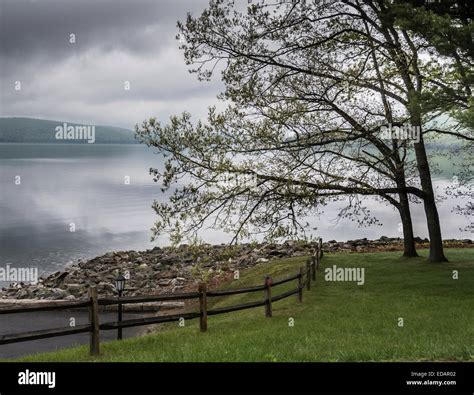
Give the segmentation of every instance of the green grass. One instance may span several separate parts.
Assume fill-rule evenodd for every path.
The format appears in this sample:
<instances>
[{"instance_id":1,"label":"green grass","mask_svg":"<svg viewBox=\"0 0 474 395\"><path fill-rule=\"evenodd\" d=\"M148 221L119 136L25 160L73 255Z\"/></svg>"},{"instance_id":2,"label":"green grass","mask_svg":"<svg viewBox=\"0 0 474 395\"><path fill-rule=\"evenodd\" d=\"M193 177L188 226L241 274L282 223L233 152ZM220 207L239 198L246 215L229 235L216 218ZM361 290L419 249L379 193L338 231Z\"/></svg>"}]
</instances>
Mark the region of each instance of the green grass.
<instances>
[{"instance_id":1,"label":"green grass","mask_svg":"<svg viewBox=\"0 0 474 395\"><path fill-rule=\"evenodd\" d=\"M119 342L115 341L102 344L102 357L90 358L86 346L26 357L20 361L260 361L428 361L474 360L474 249L451 249L446 252L451 263L441 265L429 264L425 258L402 259L399 252L355 254L333 254L324 256L317 280L310 291L304 291L304 303L298 303L295 296L273 303L273 318L264 318L264 307L209 317L207 333L199 333L198 320L189 320L184 328L180 328L174 323L160 326L161 330L153 334ZM292 258L261 264L241 275L241 279L227 286L233 287L260 284L267 273L278 279L296 272L306 259ZM365 285L359 286L354 283L324 281L324 269L332 266L365 268ZM213 302L214 307L260 299L262 295L258 292L247 295L236 295ZM293 287L295 282L272 289L274 295ZM453 270L459 270L459 280L452 279ZM404 327L398 327L399 316L404 319ZM288 327L289 317L294 319L294 327ZM426 257L427 251L420 251Z\"/></svg>"}]
</instances>

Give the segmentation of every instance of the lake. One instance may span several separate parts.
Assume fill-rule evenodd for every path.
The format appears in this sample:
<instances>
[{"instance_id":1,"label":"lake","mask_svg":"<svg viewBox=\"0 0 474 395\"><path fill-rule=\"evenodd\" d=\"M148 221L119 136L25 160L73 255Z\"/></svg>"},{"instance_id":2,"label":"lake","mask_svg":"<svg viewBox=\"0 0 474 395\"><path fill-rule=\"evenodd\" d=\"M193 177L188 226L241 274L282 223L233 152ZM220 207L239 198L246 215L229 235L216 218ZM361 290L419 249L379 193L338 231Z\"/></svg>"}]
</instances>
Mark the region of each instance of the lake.
<instances>
[{"instance_id":1,"label":"lake","mask_svg":"<svg viewBox=\"0 0 474 395\"><path fill-rule=\"evenodd\" d=\"M151 206L154 199L166 199L166 195L160 191L160 185L153 182L149 172L149 167L158 167L164 162L147 147L139 145L111 145L89 144L78 145L56 144L0 144L0 268L9 263L12 267L37 267L40 274L56 271L80 259L93 257L114 250L145 249L170 243L164 238L150 243L151 228L156 218ZM398 230L399 217L392 208L368 198L367 205L383 225L366 228L358 228L349 220L334 221L343 203L331 203L326 207L324 216L310 219L310 223L318 228L315 233L327 240L334 239L377 238L383 235L397 237L401 235ZM458 230L465 225L465 219L451 213L452 200L439 203L444 238L467 238L467 234ZM427 237L423 207L415 204L412 208L416 236ZM218 231L206 231L202 236L205 242L220 243L230 240L230 236ZM436 185L442 185L449 181L438 180ZM21 177L21 183L16 185L17 176ZM125 184L125 177L129 177L130 183Z\"/></svg>"}]
</instances>

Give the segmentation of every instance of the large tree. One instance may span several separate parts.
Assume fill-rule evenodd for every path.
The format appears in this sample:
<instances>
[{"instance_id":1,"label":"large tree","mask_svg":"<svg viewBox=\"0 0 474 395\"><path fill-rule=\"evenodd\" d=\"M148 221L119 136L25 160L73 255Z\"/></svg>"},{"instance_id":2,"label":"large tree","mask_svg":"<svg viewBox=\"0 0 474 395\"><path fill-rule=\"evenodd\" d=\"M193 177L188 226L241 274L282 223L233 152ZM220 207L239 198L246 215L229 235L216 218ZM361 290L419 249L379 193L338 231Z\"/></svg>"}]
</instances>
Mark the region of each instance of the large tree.
<instances>
[{"instance_id":1,"label":"large tree","mask_svg":"<svg viewBox=\"0 0 474 395\"><path fill-rule=\"evenodd\" d=\"M211 215L219 212L222 226L236 225L237 234L245 235L248 223L261 228L270 227L270 234L288 234L290 227L281 226L286 219L297 228L297 218L324 204L326 200L346 196L356 214L363 211L359 196L376 195L394 205L400 211L405 237L405 255L415 255L408 194L423 199L431 242L430 261L444 261L440 228L424 141L421 133L412 141L380 137L380 125L400 126L409 123L421 132L428 110L426 97L441 86L445 91L454 92L443 79L449 71L432 62L432 48L421 34L415 35L403 25L403 8L397 11L381 1L340 1L331 3L294 1L289 4L255 4L240 13L233 2L211 1L207 10L198 18L189 17L179 27L186 42L183 46L188 64L198 66L193 70L203 79L209 79L215 70L220 70L226 86L222 98L233 102L240 110L210 116L209 124L191 125L188 115L173 118L169 126L163 127L154 121L144 123L139 133L146 142L171 155L164 175L164 186L168 188L175 179L191 175L196 182L176 191L170 204L156 204L155 208L162 219L155 229L158 233L169 226L181 231L188 220L193 224L185 230L196 229ZM253 185L223 185L219 177L225 174L255 175ZM408 159L410 150L416 153L416 172ZM415 175L420 177L421 189L417 187ZM280 138L289 132L291 138Z\"/></svg>"},{"instance_id":2,"label":"large tree","mask_svg":"<svg viewBox=\"0 0 474 395\"><path fill-rule=\"evenodd\" d=\"M280 86L289 86L290 80L295 88L293 95L285 94L281 100L301 102L314 100L314 90L321 86L328 87L330 83L337 85L345 83L365 89L384 101L388 111L394 115L394 121L402 120L423 131L426 109L422 107L424 94L439 86L444 86L445 71L432 63L433 57L425 40L398 26L387 2L375 1L342 0L331 2L310 2L296 1L283 4L254 4L248 8L248 12L240 12L232 2L211 1L207 10L197 19L189 15L185 23L179 24L181 33L186 40L184 47L187 63L198 66L193 69L203 79L210 78L213 72L220 69L227 88L223 97L243 106L253 107L267 103L278 97L277 93ZM418 174L424 195L423 199L430 239L430 261L444 261L440 223L436 205L427 153L422 134L413 146L416 157ZM368 72L363 63L370 60L375 51L373 66ZM308 95L300 95L305 88ZM346 63L337 62L343 58Z\"/></svg>"}]
</instances>

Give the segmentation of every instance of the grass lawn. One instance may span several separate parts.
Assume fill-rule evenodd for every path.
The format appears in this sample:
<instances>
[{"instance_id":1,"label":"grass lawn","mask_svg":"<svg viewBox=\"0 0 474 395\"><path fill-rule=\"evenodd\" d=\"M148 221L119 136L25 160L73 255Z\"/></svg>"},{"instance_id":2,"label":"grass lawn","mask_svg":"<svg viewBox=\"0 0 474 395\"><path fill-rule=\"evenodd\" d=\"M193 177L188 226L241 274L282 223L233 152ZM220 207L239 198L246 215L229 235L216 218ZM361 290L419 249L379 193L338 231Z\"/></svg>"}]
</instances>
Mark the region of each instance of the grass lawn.
<instances>
[{"instance_id":1,"label":"grass lawn","mask_svg":"<svg viewBox=\"0 0 474 395\"><path fill-rule=\"evenodd\" d=\"M200 333L198 320L188 320L184 328L175 323L161 325L159 332L138 338L102 343L102 356L95 358L88 356L88 346L29 356L18 360L23 361L162 361L170 362L195 361L453 361L474 361L474 249L451 249L446 251L450 263L439 265L427 263L425 258L406 259L400 257L401 252L352 254L326 254L311 291L304 291L304 303L298 303L295 296L273 303L273 318L265 318L263 307L208 317L208 332ZM232 282L228 287L261 284L266 273L277 279L292 274L305 262L305 258L293 258L263 263L243 273L240 280ZM360 286L353 282L330 282L324 280L324 269L333 265L340 267L365 267L365 284ZM216 307L262 299L262 294L257 293L212 299L212 306ZM275 287L272 292L276 295L295 286L295 282ZM453 270L459 271L459 279L453 279ZM289 326L289 317L294 318L294 327ZM403 318L403 327L399 327L399 318ZM420 251L426 258L428 251Z\"/></svg>"}]
</instances>

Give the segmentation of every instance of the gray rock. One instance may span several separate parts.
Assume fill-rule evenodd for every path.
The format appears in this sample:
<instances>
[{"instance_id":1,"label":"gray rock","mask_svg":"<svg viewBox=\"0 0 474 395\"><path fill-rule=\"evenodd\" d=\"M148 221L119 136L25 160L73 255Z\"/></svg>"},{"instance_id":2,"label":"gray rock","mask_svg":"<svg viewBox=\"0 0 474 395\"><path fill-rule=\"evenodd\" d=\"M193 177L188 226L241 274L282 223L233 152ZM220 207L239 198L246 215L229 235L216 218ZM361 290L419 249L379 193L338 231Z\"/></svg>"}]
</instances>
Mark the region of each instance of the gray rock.
<instances>
[{"instance_id":1,"label":"gray rock","mask_svg":"<svg viewBox=\"0 0 474 395\"><path fill-rule=\"evenodd\" d=\"M88 285L96 285L100 296L115 295L114 280L117 274L129 271L131 276L126 285L127 296L170 292L185 288L190 285L195 286L196 279L193 275L193 265L197 262L212 275L220 276L225 273L248 268L256 264L270 261L278 258L310 255L314 253L315 243L298 242L293 240L282 244L244 244L230 248L226 245L202 245L200 256L195 257L191 252L189 246L182 246L176 249L168 247L161 248L157 247L150 250L140 252L130 251L110 252L87 261L80 261L67 267L63 272L56 272L41 278L37 285L16 283L0 291L0 299L64 299L73 300L86 297ZM344 242L331 241L323 243L323 252L345 252L352 253L379 250L399 250L403 248L402 239L383 236L378 240L357 239ZM472 247L472 239L463 240L445 240L444 242L468 247ZM427 239L416 238L417 242L428 242Z\"/></svg>"}]
</instances>

